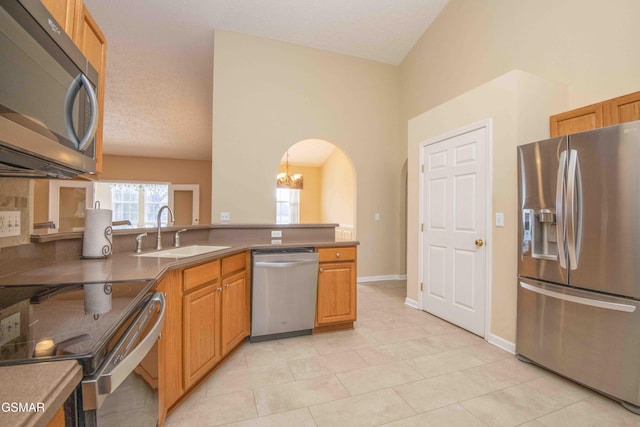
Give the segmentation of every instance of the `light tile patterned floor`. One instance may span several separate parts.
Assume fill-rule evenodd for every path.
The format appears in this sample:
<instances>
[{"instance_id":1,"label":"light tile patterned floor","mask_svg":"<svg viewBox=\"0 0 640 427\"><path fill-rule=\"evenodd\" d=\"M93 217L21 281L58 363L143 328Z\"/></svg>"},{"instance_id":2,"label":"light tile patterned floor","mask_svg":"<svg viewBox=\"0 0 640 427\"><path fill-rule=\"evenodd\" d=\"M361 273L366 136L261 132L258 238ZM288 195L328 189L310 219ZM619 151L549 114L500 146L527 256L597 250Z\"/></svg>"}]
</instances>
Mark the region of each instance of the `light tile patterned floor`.
<instances>
[{"instance_id":1,"label":"light tile patterned floor","mask_svg":"<svg viewBox=\"0 0 640 427\"><path fill-rule=\"evenodd\" d=\"M332 426L524 426L529 427L640 426L640 417L625 410L619 404L537 367L518 361L514 356L491 345L478 337L426 313L405 306L405 283L394 281L358 285L358 320L354 330L252 344L246 343L192 394L167 420L166 426Z\"/></svg>"}]
</instances>

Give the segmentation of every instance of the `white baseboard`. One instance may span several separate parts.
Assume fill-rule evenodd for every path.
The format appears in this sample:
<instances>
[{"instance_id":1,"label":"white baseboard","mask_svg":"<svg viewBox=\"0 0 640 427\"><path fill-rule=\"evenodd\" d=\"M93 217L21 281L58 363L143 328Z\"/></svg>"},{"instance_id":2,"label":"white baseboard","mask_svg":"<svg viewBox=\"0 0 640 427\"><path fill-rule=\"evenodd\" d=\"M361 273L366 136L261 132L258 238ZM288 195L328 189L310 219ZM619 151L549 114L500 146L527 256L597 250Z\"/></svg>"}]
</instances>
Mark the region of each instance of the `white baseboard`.
<instances>
[{"instance_id":1,"label":"white baseboard","mask_svg":"<svg viewBox=\"0 0 640 427\"><path fill-rule=\"evenodd\" d=\"M405 300L405 305L406 305L415 309L419 309L418 301L416 301L410 298L406 297Z\"/></svg>"},{"instance_id":2,"label":"white baseboard","mask_svg":"<svg viewBox=\"0 0 640 427\"><path fill-rule=\"evenodd\" d=\"M401 280L406 280L406 274L404 275L390 275L376 276L372 276L358 277L357 280L358 283L362 283L382 281Z\"/></svg>"},{"instance_id":3,"label":"white baseboard","mask_svg":"<svg viewBox=\"0 0 640 427\"><path fill-rule=\"evenodd\" d=\"M512 354L515 354L515 344L500 337L492 334L488 334L487 341L491 344L496 346Z\"/></svg>"}]
</instances>

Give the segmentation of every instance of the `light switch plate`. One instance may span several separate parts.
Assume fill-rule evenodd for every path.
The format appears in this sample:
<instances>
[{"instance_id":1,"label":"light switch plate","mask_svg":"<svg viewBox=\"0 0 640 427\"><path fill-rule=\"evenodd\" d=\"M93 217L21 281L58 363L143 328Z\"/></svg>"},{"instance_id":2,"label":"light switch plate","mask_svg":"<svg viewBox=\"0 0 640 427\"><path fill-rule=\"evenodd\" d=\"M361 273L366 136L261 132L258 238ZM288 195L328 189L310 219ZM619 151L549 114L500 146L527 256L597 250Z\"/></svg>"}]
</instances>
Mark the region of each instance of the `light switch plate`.
<instances>
[{"instance_id":1,"label":"light switch plate","mask_svg":"<svg viewBox=\"0 0 640 427\"><path fill-rule=\"evenodd\" d=\"M20 222L20 211L0 211L0 237L20 236L21 232L20 231L21 227Z\"/></svg>"},{"instance_id":2,"label":"light switch plate","mask_svg":"<svg viewBox=\"0 0 640 427\"><path fill-rule=\"evenodd\" d=\"M274 238L281 238L282 236L282 230L272 230L271 233L271 237Z\"/></svg>"},{"instance_id":3,"label":"light switch plate","mask_svg":"<svg viewBox=\"0 0 640 427\"><path fill-rule=\"evenodd\" d=\"M271 242L271 244L282 244L282 240L278 239L272 239Z\"/></svg>"},{"instance_id":4,"label":"light switch plate","mask_svg":"<svg viewBox=\"0 0 640 427\"><path fill-rule=\"evenodd\" d=\"M505 219L504 217L504 213L496 213L495 223L496 227L504 227L505 223L504 224Z\"/></svg>"}]
</instances>

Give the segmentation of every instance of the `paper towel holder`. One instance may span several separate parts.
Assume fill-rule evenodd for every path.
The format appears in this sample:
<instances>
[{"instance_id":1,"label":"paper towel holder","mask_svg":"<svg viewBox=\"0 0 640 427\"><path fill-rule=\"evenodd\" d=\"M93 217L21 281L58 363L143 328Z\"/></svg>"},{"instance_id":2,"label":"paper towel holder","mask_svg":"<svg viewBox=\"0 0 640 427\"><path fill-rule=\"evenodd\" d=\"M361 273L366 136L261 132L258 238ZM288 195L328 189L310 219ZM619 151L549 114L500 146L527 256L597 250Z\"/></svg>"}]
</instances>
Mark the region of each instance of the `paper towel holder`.
<instances>
[{"instance_id":1,"label":"paper towel holder","mask_svg":"<svg viewBox=\"0 0 640 427\"><path fill-rule=\"evenodd\" d=\"M93 210L87 210L87 217L85 220L85 225L83 247L83 258L106 258L112 254L112 250L113 242L111 237L113 232L112 223L112 215L111 210L100 210L100 201L96 201ZM95 233L101 233L104 238L101 243L98 237L98 245L92 247L87 244L88 236L93 235L94 240L97 237ZM102 212L102 224L101 225L96 216L100 212ZM90 226L92 224L99 226L95 228ZM108 218L103 217L106 214Z\"/></svg>"}]
</instances>

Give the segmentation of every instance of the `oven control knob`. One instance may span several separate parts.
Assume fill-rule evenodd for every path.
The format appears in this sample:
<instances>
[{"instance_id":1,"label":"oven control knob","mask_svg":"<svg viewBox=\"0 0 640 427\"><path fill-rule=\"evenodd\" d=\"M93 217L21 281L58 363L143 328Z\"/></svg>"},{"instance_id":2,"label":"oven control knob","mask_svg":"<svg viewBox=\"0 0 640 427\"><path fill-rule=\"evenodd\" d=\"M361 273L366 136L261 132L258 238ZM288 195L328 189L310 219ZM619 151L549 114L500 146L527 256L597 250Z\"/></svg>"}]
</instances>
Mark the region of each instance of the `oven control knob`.
<instances>
[{"instance_id":1,"label":"oven control knob","mask_svg":"<svg viewBox=\"0 0 640 427\"><path fill-rule=\"evenodd\" d=\"M117 365L123 358L122 354L117 354L115 358L113 363L115 364L113 365Z\"/></svg>"}]
</instances>

